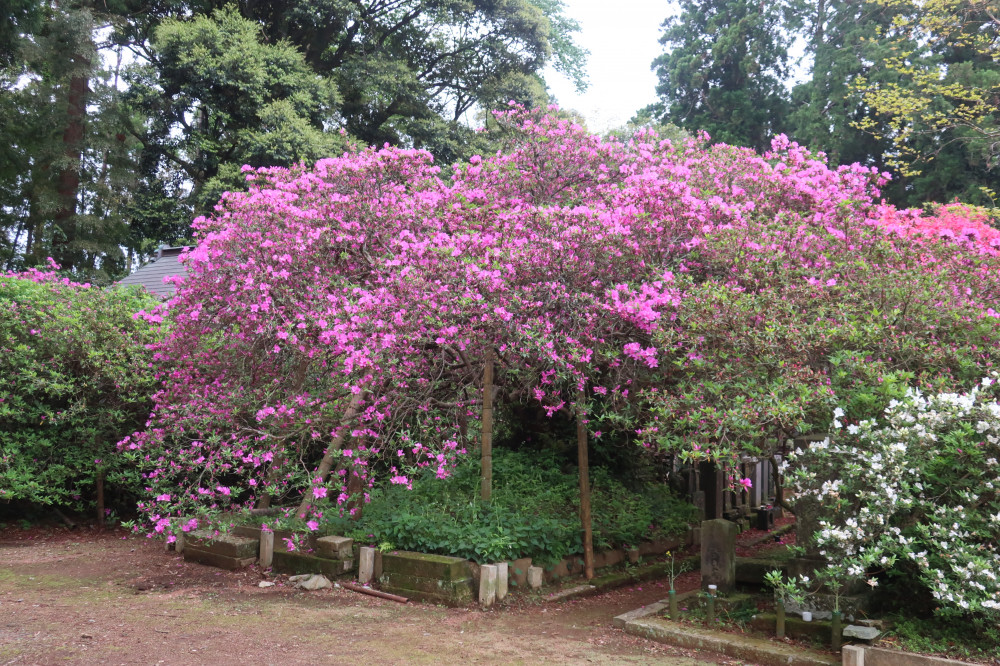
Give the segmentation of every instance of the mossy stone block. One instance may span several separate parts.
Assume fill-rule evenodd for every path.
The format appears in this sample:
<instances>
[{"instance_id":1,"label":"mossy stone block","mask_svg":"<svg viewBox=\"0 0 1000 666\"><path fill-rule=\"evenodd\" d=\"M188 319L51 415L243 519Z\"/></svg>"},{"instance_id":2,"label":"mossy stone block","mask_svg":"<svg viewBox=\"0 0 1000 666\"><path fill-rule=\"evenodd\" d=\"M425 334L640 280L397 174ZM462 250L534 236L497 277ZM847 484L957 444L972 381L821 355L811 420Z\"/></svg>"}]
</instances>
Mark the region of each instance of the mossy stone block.
<instances>
[{"instance_id":1,"label":"mossy stone block","mask_svg":"<svg viewBox=\"0 0 1000 666\"><path fill-rule=\"evenodd\" d=\"M188 546L185 549L183 554L185 561L198 563L223 569L234 571L250 566L256 561L256 557L242 558L227 556L214 551Z\"/></svg>"},{"instance_id":2,"label":"mossy stone block","mask_svg":"<svg viewBox=\"0 0 1000 666\"><path fill-rule=\"evenodd\" d=\"M352 559L353 549L353 539L340 536L326 536L316 539L315 549L318 556L332 559L347 560Z\"/></svg>"},{"instance_id":3,"label":"mossy stone block","mask_svg":"<svg viewBox=\"0 0 1000 666\"><path fill-rule=\"evenodd\" d=\"M773 570L780 570L783 574L787 576L787 562L761 558L748 558L738 557L736 560L736 582L741 583L763 585L766 574Z\"/></svg>"},{"instance_id":4,"label":"mossy stone block","mask_svg":"<svg viewBox=\"0 0 1000 666\"><path fill-rule=\"evenodd\" d=\"M200 550L213 552L223 556L239 559L256 558L258 554L259 541L254 539L235 535L231 533L221 533L216 536L212 530L198 530L187 534L185 540L185 548L195 548Z\"/></svg>"},{"instance_id":5,"label":"mossy stone block","mask_svg":"<svg viewBox=\"0 0 1000 666\"><path fill-rule=\"evenodd\" d=\"M400 595L408 598L453 606L465 605L474 599L474 585L471 577L455 581L447 581L439 579L388 573L383 572L379 579L381 589L387 592Z\"/></svg>"},{"instance_id":6,"label":"mossy stone block","mask_svg":"<svg viewBox=\"0 0 1000 666\"><path fill-rule=\"evenodd\" d=\"M468 561L462 558L403 551L394 551L382 554L382 568L383 574L393 574L434 579L445 581L459 581L470 578Z\"/></svg>"},{"instance_id":7,"label":"mossy stone block","mask_svg":"<svg viewBox=\"0 0 1000 666\"><path fill-rule=\"evenodd\" d=\"M341 560L317 557L313 555L292 551L284 551L276 549L273 554L272 567L273 572L292 575L303 574L323 574L328 577L333 578L351 573L353 569L353 560Z\"/></svg>"}]
</instances>

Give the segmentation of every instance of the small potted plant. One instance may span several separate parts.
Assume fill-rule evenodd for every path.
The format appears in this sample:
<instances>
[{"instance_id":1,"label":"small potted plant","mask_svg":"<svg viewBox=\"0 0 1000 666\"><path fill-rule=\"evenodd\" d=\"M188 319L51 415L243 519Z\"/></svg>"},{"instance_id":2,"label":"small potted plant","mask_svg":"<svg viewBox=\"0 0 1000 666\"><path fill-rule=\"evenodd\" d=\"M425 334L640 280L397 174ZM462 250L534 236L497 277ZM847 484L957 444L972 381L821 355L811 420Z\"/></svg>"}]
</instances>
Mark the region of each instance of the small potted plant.
<instances>
[{"instance_id":1,"label":"small potted plant","mask_svg":"<svg viewBox=\"0 0 1000 666\"><path fill-rule=\"evenodd\" d=\"M765 574L765 582L775 589L776 637L782 640L785 636L785 603L790 600L800 603L805 600L806 592L800 585L808 583L808 577L804 577L800 580L785 578L780 570L775 569Z\"/></svg>"},{"instance_id":2,"label":"small potted plant","mask_svg":"<svg viewBox=\"0 0 1000 666\"><path fill-rule=\"evenodd\" d=\"M675 559L672 551L668 551L666 554L670 559L669 572L668 576L669 584L669 589L668 594L670 619L676 622L679 618L679 611L676 597L675 582L676 578L688 570L688 563L682 563L679 569L675 568Z\"/></svg>"}]
</instances>

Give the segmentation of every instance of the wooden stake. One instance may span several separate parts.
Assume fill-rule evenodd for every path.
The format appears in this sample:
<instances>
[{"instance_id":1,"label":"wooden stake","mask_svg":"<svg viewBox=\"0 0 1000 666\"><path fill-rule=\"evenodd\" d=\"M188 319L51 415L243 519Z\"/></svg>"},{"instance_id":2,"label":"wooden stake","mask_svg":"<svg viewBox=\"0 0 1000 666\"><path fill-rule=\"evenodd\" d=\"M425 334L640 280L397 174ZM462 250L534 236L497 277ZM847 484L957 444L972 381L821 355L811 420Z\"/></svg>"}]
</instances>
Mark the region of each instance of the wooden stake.
<instances>
[{"instance_id":1,"label":"wooden stake","mask_svg":"<svg viewBox=\"0 0 1000 666\"><path fill-rule=\"evenodd\" d=\"M103 471L98 471L96 477L95 483L96 487L96 498L97 524L99 529L103 530L106 524L105 517L105 507L104 486L105 476Z\"/></svg>"},{"instance_id":2,"label":"wooden stake","mask_svg":"<svg viewBox=\"0 0 1000 666\"><path fill-rule=\"evenodd\" d=\"M585 421L584 400L584 390L579 390L577 400L577 429L580 496L580 516L584 534L584 558L585 574L588 581L594 578L594 559L589 476L588 435Z\"/></svg>"},{"instance_id":3,"label":"wooden stake","mask_svg":"<svg viewBox=\"0 0 1000 666\"><path fill-rule=\"evenodd\" d=\"M493 417L493 385L494 351L491 347L487 352L484 371L483 386L482 424L481 445L481 501L490 501L492 493L492 439Z\"/></svg>"}]
</instances>

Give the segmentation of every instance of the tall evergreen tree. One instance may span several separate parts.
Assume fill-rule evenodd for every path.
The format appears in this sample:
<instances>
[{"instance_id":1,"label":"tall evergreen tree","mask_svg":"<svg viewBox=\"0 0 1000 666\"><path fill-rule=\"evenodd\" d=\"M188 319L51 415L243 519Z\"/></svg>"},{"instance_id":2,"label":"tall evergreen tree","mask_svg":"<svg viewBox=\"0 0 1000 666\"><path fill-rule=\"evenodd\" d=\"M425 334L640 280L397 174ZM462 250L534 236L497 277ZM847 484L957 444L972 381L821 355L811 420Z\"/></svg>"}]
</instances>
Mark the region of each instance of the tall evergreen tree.
<instances>
[{"instance_id":1,"label":"tall evergreen tree","mask_svg":"<svg viewBox=\"0 0 1000 666\"><path fill-rule=\"evenodd\" d=\"M787 5L780 2L763 3L758 0L680 0L680 12L664 21L660 42L667 50L652 63L660 82L655 89L661 101L643 112L654 121L670 122L690 131L705 130L716 141L762 149L769 145L770 136L785 129L788 106L787 92L784 83L788 70L788 46L791 38L783 28Z\"/></svg>"},{"instance_id":2,"label":"tall evergreen tree","mask_svg":"<svg viewBox=\"0 0 1000 666\"><path fill-rule=\"evenodd\" d=\"M859 123L873 117L871 109L864 104L860 93L851 87L860 75L883 79L887 74L880 65L887 54L885 46L878 41L879 32L892 22L892 12L875 3L865 0L810 0L803 8L803 30L808 54L812 56L811 74L808 80L794 87L792 94L792 111L789 118L789 133L798 141L815 150L823 150L835 164L858 162L885 168L883 155L890 146L888 142L858 128Z\"/></svg>"}]
</instances>

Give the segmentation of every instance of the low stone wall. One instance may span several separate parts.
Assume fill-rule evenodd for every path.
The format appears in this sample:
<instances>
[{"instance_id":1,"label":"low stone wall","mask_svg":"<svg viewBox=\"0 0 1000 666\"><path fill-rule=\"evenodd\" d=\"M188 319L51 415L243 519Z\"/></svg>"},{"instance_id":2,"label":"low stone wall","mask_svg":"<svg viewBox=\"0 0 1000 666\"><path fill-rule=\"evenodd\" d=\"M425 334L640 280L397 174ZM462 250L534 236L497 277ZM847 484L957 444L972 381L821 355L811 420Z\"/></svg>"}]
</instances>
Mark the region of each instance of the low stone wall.
<instances>
[{"instance_id":1,"label":"low stone wall","mask_svg":"<svg viewBox=\"0 0 1000 666\"><path fill-rule=\"evenodd\" d=\"M690 530L683 536L642 543L632 550L618 549L596 552L594 556L594 563L595 569L602 569L620 564L631 558L634 564L638 562L638 557L645 557L662 555L669 551L682 549L694 543L695 539L694 530ZM579 575L584 572L584 562L582 553L567 557L552 567L544 567L544 582L550 583L565 577ZM516 585L523 585L514 571L511 575ZM522 568L516 565L522 560L518 560L512 563L512 569ZM531 562L530 558L525 558L528 564L522 569L526 571Z\"/></svg>"}]
</instances>

